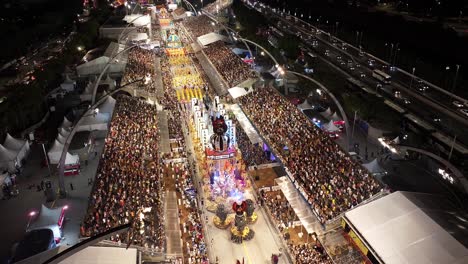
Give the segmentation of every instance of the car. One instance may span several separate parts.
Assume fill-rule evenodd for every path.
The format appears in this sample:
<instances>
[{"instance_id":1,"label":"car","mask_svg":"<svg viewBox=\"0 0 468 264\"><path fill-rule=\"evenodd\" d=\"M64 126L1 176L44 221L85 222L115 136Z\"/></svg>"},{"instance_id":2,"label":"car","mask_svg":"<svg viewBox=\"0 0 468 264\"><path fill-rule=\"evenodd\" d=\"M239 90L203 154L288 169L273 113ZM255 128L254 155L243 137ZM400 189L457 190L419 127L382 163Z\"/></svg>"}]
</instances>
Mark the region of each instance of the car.
<instances>
[{"instance_id":1,"label":"car","mask_svg":"<svg viewBox=\"0 0 468 264\"><path fill-rule=\"evenodd\" d=\"M340 65L344 65L343 66L347 63L343 61L339 61Z\"/></svg>"},{"instance_id":2,"label":"car","mask_svg":"<svg viewBox=\"0 0 468 264\"><path fill-rule=\"evenodd\" d=\"M337 56L336 58L339 62L340 60L341 62L342 58L341 56Z\"/></svg>"},{"instance_id":3,"label":"car","mask_svg":"<svg viewBox=\"0 0 468 264\"><path fill-rule=\"evenodd\" d=\"M431 121L437 122L441 122L441 118L435 115L431 115L430 118L433 120Z\"/></svg>"},{"instance_id":4,"label":"car","mask_svg":"<svg viewBox=\"0 0 468 264\"><path fill-rule=\"evenodd\" d=\"M405 104L409 104L412 102L410 100L406 98L402 98L402 99Z\"/></svg>"},{"instance_id":5,"label":"car","mask_svg":"<svg viewBox=\"0 0 468 264\"><path fill-rule=\"evenodd\" d=\"M350 66L349 68L352 72L353 70L354 72L355 68L354 66Z\"/></svg>"},{"instance_id":6,"label":"car","mask_svg":"<svg viewBox=\"0 0 468 264\"><path fill-rule=\"evenodd\" d=\"M367 62L370 67L373 67L375 63L375 60L373 59L369 59Z\"/></svg>"},{"instance_id":7,"label":"car","mask_svg":"<svg viewBox=\"0 0 468 264\"><path fill-rule=\"evenodd\" d=\"M463 104L458 101L453 101L452 104L457 107L460 108L464 106Z\"/></svg>"},{"instance_id":8,"label":"car","mask_svg":"<svg viewBox=\"0 0 468 264\"><path fill-rule=\"evenodd\" d=\"M313 40L312 42L312 46L315 47L319 46L318 45L318 41L317 40Z\"/></svg>"},{"instance_id":9,"label":"car","mask_svg":"<svg viewBox=\"0 0 468 264\"><path fill-rule=\"evenodd\" d=\"M328 49L326 50L325 50L324 54L325 56L329 56L330 55L330 51Z\"/></svg>"},{"instance_id":10,"label":"car","mask_svg":"<svg viewBox=\"0 0 468 264\"><path fill-rule=\"evenodd\" d=\"M366 74L362 72L359 72L359 77L363 79L366 78Z\"/></svg>"},{"instance_id":11,"label":"car","mask_svg":"<svg viewBox=\"0 0 468 264\"><path fill-rule=\"evenodd\" d=\"M395 90L394 93L394 97L397 98L401 98L401 92L397 90Z\"/></svg>"},{"instance_id":12,"label":"car","mask_svg":"<svg viewBox=\"0 0 468 264\"><path fill-rule=\"evenodd\" d=\"M462 108L463 109L459 109L459 110L463 115L468 116L468 109Z\"/></svg>"}]
</instances>

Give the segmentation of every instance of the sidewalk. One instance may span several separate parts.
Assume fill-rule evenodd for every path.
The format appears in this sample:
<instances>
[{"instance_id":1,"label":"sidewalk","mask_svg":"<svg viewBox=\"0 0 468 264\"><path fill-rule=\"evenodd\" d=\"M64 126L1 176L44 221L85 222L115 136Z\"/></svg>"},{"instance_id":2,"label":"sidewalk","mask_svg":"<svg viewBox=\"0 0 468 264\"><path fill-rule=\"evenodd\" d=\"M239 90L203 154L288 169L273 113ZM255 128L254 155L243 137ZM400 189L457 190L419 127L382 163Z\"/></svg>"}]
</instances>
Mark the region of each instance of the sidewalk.
<instances>
[{"instance_id":1,"label":"sidewalk","mask_svg":"<svg viewBox=\"0 0 468 264\"><path fill-rule=\"evenodd\" d=\"M64 199L59 199L50 203L46 203L46 198L43 191L37 191L36 186L40 186L42 180L50 180L54 189L58 189L58 178L56 175L48 178L44 178L49 173L47 167L41 166L44 155L41 145L33 144L22 175L17 177L19 193L17 197L0 201L0 210L5 213L0 219L0 225L7 228L2 228L2 238L0 242L0 261L7 257L13 244L20 241L23 237L29 220L28 214L32 211L39 212L41 204L45 203L47 207L69 206L66 215L63 232L64 239L62 244L73 245L77 243L80 229L80 224L86 212L89 194L92 186L88 186L88 178L94 178L98 163L104 144L104 139L96 139L96 150L98 153L98 158L90 159L86 167L83 163L80 175L65 177L65 184L68 196ZM72 182L74 190L72 192L70 184ZM34 187L29 189L29 184Z\"/></svg>"}]
</instances>

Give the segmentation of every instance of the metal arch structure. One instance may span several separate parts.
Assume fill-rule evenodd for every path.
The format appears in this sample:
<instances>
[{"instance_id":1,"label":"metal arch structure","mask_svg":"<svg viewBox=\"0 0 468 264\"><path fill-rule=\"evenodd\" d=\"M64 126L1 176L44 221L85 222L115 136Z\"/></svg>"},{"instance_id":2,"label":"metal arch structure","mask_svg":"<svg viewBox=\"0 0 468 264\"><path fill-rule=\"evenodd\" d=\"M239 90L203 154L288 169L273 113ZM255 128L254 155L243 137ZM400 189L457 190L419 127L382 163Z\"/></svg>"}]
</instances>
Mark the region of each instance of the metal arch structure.
<instances>
[{"instance_id":1,"label":"metal arch structure","mask_svg":"<svg viewBox=\"0 0 468 264\"><path fill-rule=\"evenodd\" d=\"M90 109L93 109L100 105L108 97L118 92L123 90L126 86L131 84L143 81L143 79L140 79L126 84L100 98L98 102L92 104L90 108L81 115L76 123L75 123L65 141L63 151L60 158L59 163L59 191L60 197L66 197L66 192L64 180L65 163L66 155L68 151L70 145L73 138L76 133L76 129L81 122L84 116L86 116Z\"/></svg>"},{"instance_id":2,"label":"metal arch structure","mask_svg":"<svg viewBox=\"0 0 468 264\"><path fill-rule=\"evenodd\" d=\"M190 6L192 9L196 17L198 14L198 13L196 9L191 3L186 0L183 0L186 5Z\"/></svg>"},{"instance_id":3,"label":"metal arch structure","mask_svg":"<svg viewBox=\"0 0 468 264\"><path fill-rule=\"evenodd\" d=\"M468 179L465 178L462 172L447 160L429 151L422 149L404 145L397 145L398 149L401 151L407 150L416 152L428 156L444 165L445 167L451 171L457 180L461 185L466 193L468 194Z\"/></svg>"},{"instance_id":4,"label":"metal arch structure","mask_svg":"<svg viewBox=\"0 0 468 264\"><path fill-rule=\"evenodd\" d=\"M104 74L117 57L121 54L135 47L139 46L138 44L136 45L130 46L119 52L109 59L109 60L102 71L101 72L97 80L96 80L94 85L92 98L91 105L94 105L95 103L96 95L100 80L101 80Z\"/></svg>"},{"instance_id":5,"label":"metal arch structure","mask_svg":"<svg viewBox=\"0 0 468 264\"><path fill-rule=\"evenodd\" d=\"M209 13L207 12L202 13L205 14L208 18L221 25L228 34L231 39L232 39L232 35L228 33L231 32L238 36L237 40L238 39L241 40L246 47L249 52L251 58L254 59L253 53L247 43L242 38L238 32L231 28L221 23Z\"/></svg>"},{"instance_id":6,"label":"metal arch structure","mask_svg":"<svg viewBox=\"0 0 468 264\"><path fill-rule=\"evenodd\" d=\"M134 28L133 28L125 32L125 30L123 31L122 32L119 36L118 43L120 44L121 41L124 36L126 36L132 32L139 29L140 27L136 27ZM145 24L141 26L142 27L144 27L148 25L149 24L151 24L149 23L147 24Z\"/></svg>"},{"instance_id":7,"label":"metal arch structure","mask_svg":"<svg viewBox=\"0 0 468 264\"><path fill-rule=\"evenodd\" d=\"M351 145L351 139L349 133L351 132L349 128L349 124L347 116L342 106L334 95L334 94L329 91L324 85L312 78L308 76L294 71L290 71L288 70L287 72L291 73L304 78L312 82L317 85L323 90L330 96L340 112L341 115L345 123L345 126L348 146L348 152Z\"/></svg>"},{"instance_id":8,"label":"metal arch structure","mask_svg":"<svg viewBox=\"0 0 468 264\"><path fill-rule=\"evenodd\" d=\"M242 40L246 42L256 46L257 47L258 47L263 51L274 61L275 65L277 65L277 68L280 64L279 63L270 52L260 45L250 40L242 38L237 38L240 40Z\"/></svg>"},{"instance_id":9,"label":"metal arch structure","mask_svg":"<svg viewBox=\"0 0 468 264\"><path fill-rule=\"evenodd\" d=\"M118 40L119 45L120 43L121 39L123 35L131 24L136 20L142 17L146 16L148 15L144 14L139 16L138 16L129 22L128 23L125 27L123 31L120 34ZM127 34L133 30L130 30L130 31L125 34ZM147 24L146 25L150 24L151 26L151 22Z\"/></svg>"}]
</instances>

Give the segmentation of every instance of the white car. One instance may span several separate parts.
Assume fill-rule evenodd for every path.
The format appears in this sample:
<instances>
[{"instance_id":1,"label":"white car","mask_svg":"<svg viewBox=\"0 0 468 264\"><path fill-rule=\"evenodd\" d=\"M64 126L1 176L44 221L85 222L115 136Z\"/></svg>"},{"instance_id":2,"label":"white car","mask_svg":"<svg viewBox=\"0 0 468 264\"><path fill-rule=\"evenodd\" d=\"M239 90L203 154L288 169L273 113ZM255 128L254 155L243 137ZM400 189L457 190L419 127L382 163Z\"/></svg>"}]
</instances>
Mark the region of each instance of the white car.
<instances>
[{"instance_id":1,"label":"white car","mask_svg":"<svg viewBox=\"0 0 468 264\"><path fill-rule=\"evenodd\" d=\"M466 116L468 116L468 109L461 108L463 109L459 109L460 112Z\"/></svg>"},{"instance_id":2,"label":"white car","mask_svg":"<svg viewBox=\"0 0 468 264\"><path fill-rule=\"evenodd\" d=\"M463 104L458 101L453 101L452 104L457 107L459 108L463 107Z\"/></svg>"}]
</instances>

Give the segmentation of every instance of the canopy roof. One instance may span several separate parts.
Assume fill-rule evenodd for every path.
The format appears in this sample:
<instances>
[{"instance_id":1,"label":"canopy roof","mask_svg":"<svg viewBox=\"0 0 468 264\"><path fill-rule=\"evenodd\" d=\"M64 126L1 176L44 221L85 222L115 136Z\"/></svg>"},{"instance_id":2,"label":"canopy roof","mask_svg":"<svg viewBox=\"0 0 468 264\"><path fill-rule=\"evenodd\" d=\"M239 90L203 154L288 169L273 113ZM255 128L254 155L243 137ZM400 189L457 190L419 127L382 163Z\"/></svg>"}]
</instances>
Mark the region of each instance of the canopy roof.
<instances>
[{"instance_id":1,"label":"canopy roof","mask_svg":"<svg viewBox=\"0 0 468 264\"><path fill-rule=\"evenodd\" d=\"M330 120L332 121L328 121L330 122L324 125L324 129L329 132L332 132L339 131L339 128L335 125L334 124L333 120Z\"/></svg>"},{"instance_id":2,"label":"canopy roof","mask_svg":"<svg viewBox=\"0 0 468 264\"><path fill-rule=\"evenodd\" d=\"M466 213L460 213L452 207L449 200L439 196L405 192L396 192L356 208L346 213L344 217L353 227L358 234L373 251L381 261L388 264L417 263L439 263L443 264L468 263L468 217Z\"/></svg>"},{"instance_id":3,"label":"canopy roof","mask_svg":"<svg viewBox=\"0 0 468 264\"><path fill-rule=\"evenodd\" d=\"M206 46L213 43L222 40L220 41L227 42L228 40L229 39L225 36L212 32L207 34L206 34L199 37L197 39L202 46Z\"/></svg>"},{"instance_id":4,"label":"canopy roof","mask_svg":"<svg viewBox=\"0 0 468 264\"><path fill-rule=\"evenodd\" d=\"M385 171L379 164L377 158L372 161L368 163L362 165L371 173L384 173Z\"/></svg>"},{"instance_id":5,"label":"canopy roof","mask_svg":"<svg viewBox=\"0 0 468 264\"><path fill-rule=\"evenodd\" d=\"M58 225L59 220L62 213L63 207L59 207L52 209L49 208L42 204L41 209L38 215L35 219L30 225L28 229L28 230L32 230L36 229L41 228Z\"/></svg>"},{"instance_id":6,"label":"canopy roof","mask_svg":"<svg viewBox=\"0 0 468 264\"><path fill-rule=\"evenodd\" d=\"M16 159L17 155L16 151L5 148L3 145L0 145L0 161L12 161Z\"/></svg>"},{"instance_id":7,"label":"canopy roof","mask_svg":"<svg viewBox=\"0 0 468 264\"><path fill-rule=\"evenodd\" d=\"M99 112L103 113L107 113L112 114L116 103L116 101L112 96L108 96L104 102L99 106Z\"/></svg>"},{"instance_id":8,"label":"canopy roof","mask_svg":"<svg viewBox=\"0 0 468 264\"><path fill-rule=\"evenodd\" d=\"M248 119L244 113L240 108L238 104L235 104L230 106L231 110L235 114L236 118L239 122L242 128L247 135L249 139L252 144L260 143L264 142L263 141L257 132Z\"/></svg>"},{"instance_id":9,"label":"canopy roof","mask_svg":"<svg viewBox=\"0 0 468 264\"><path fill-rule=\"evenodd\" d=\"M24 140L13 138L8 132L4 143L3 144L7 149L16 150L21 150L26 143L26 141Z\"/></svg>"},{"instance_id":10,"label":"canopy roof","mask_svg":"<svg viewBox=\"0 0 468 264\"><path fill-rule=\"evenodd\" d=\"M252 89L247 89L240 87L235 87L228 89L228 90L231 96L235 99L239 97L243 96L253 91Z\"/></svg>"}]
</instances>

